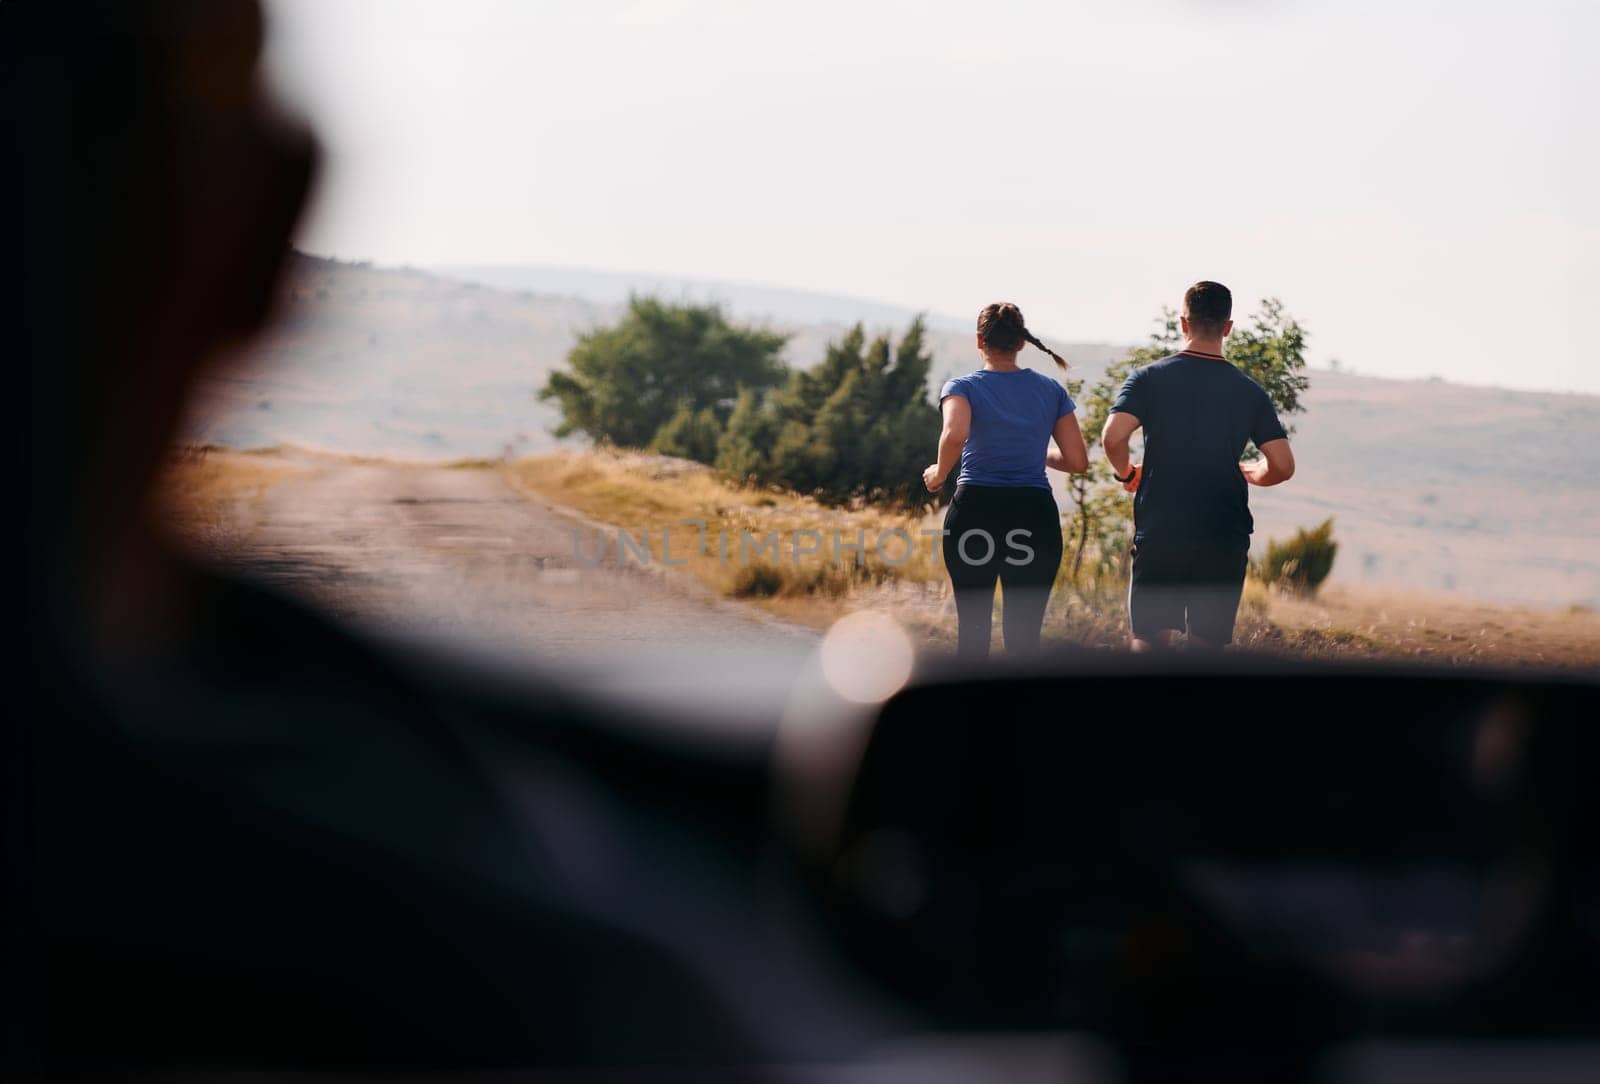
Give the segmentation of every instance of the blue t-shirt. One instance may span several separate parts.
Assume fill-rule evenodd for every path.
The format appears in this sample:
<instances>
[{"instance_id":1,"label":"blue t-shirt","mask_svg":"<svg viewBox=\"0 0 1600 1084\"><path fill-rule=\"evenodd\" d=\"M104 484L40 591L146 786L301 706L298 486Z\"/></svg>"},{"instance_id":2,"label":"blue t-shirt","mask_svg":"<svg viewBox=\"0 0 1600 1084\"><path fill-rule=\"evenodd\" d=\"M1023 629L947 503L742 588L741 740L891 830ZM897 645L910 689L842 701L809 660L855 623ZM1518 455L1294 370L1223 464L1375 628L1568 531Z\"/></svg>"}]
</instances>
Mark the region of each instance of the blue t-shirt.
<instances>
[{"instance_id":1,"label":"blue t-shirt","mask_svg":"<svg viewBox=\"0 0 1600 1084\"><path fill-rule=\"evenodd\" d=\"M940 402L953 395L968 399L971 411L971 426L962 454L956 483L989 486L1031 486L1049 489L1044 466L1047 450L1057 420L1075 411L1075 404L1063 386L1050 377L1029 369L1002 371L985 369L949 380L941 390Z\"/></svg>"},{"instance_id":2,"label":"blue t-shirt","mask_svg":"<svg viewBox=\"0 0 1600 1084\"><path fill-rule=\"evenodd\" d=\"M1224 359L1180 352L1133 372L1125 382L1111 410L1136 416L1144 434L1143 474L1134 501L1135 541L1142 545L1247 546L1253 527L1246 484L1238 465L1247 443L1260 444L1287 436L1265 389Z\"/></svg>"}]
</instances>

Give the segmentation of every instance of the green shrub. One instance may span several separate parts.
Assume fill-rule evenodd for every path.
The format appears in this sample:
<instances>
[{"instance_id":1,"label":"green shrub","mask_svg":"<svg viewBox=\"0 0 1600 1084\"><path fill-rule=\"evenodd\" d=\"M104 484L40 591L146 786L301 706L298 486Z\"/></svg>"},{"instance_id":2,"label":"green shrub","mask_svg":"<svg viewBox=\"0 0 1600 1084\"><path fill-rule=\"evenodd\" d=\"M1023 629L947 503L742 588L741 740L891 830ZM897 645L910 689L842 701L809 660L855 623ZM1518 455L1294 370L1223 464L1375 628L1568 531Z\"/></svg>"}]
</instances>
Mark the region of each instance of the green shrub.
<instances>
[{"instance_id":1,"label":"green shrub","mask_svg":"<svg viewBox=\"0 0 1600 1084\"><path fill-rule=\"evenodd\" d=\"M620 322L583 333L567 356L567 369L552 372L538 395L541 400L556 403L562 413L556 436L582 433L594 441L632 448L646 447L682 407L693 417L710 408L719 429L725 424L742 388L761 393L782 383L789 375L780 357L787 337L766 330L732 324L719 307L668 303L652 298L634 296Z\"/></svg>"},{"instance_id":2,"label":"green shrub","mask_svg":"<svg viewBox=\"0 0 1600 1084\"><path fill-rule=\"evenodd\" d=\"M695 411L690 403L685 400L672 417L656 432L649 449L659 454L688 459L707 464L716 461L718 444L722 434L721 426L711 406Z\"/></svg>"},{"instance_id":3,"label":"green shrub","mask_svg":"<svg viewBox=\"0 0 1600 1084\"><path fill-rule=\"evenodd\" d=\"M1301 528L1287 541L1269 540L1264 554L1257 567L1259 578L1266 584L1299 594L1313 594L1331 572L1338 547L1332 536L1333 522L1332 517L1311 530Z\"/></svg>"},{"instance_id":4,"label":"green shrub","mask_svg":"<svg viewBox=\"0 0 1600 1084\"><path fill-rule=\"evenodd\" d=\"M940 410L929 399L927 381L932 362L923 321L917 317L897 343L886 334L869 338L860 324L829 345L821 362L812 369L793 371L784 385L762 399L747 394L735 407L716 464L732 476L812 496L826 505L841 506L857 501L909 510L934 500L921 485L921 470L934 457L941 427Z\"/></svg>"}]
</instances>

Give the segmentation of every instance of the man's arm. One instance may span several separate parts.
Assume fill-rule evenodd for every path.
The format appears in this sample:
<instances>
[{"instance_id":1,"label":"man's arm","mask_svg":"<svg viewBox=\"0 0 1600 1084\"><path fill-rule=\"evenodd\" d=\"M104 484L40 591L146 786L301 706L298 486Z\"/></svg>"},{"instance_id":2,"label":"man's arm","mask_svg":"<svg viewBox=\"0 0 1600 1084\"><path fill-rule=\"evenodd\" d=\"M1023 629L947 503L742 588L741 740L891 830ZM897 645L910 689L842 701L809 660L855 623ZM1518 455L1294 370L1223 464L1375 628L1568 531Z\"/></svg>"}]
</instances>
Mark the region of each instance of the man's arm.
<instances>
[{"instance_id":1,"label":"man's arm","mask_svg":"<svg viewBox=\"0 0 1600 1084\"><path fill-rule=\"evenodd\" d=\"M1257 462L1248 464L1241 463L1240 469L1249 484L1263 487L1276 485L1290 479L1295 471L1294 457L1288 439L1270 440L1259 446L1263 458Z\"/></svg>"},{"instance_id":2,"label":"man's arm","mask_svg":"<svg viewBox=\"0 0 1600 1084\"><path fill-rule=\"evenodd\" d=\"M1057 419L1053 435L1053 447L1047 452L1046 465L1050 468L1068 473L1082 473L1088 471L1088 451L1075 413L1068 413Z\"/></svg>"},{"instance_id":3,"label":"man's arm","mask_svg":"<svg viewBox=\"0 0 1600 1084\"><path fill-rule=\"evenodd\" d=\"M970 429L971 415L970 403L964 396L950 395L945 397L941 405L943 424L938 447L938 461L926 468L923 474L924 484L930 492L937 492L958 462Z\"/></svg>"},{"instance_id":4,"label":"man's arm","mask_svg":"<svg viewBox=\"0 0 1600 1084\"><path fill-rule=\"evenodd\" d=\"M1130 444L1132 435L1141 425L1140 419L1131 413L1123 412L1113 412L1108 417L1102 435L1102 443L1107 460L1117 478L1126 478L1132 469L1130 458Z\"/></svg>"}]
</instances>

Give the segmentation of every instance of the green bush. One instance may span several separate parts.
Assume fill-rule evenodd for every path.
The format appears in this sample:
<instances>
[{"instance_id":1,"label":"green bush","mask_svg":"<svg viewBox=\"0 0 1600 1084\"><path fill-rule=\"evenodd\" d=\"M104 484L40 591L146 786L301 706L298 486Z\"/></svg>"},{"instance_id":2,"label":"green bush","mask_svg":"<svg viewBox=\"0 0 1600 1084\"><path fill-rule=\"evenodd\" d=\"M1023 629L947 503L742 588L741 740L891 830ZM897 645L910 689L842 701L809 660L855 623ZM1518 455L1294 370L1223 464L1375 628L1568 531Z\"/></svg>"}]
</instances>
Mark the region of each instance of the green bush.
<instances>
[{"instance_id":1,"label":"green bush","mask_svg":"<svg viewBox=\"0 0 1600 1084\"><path fill-rule=\"evenodd\" d=\"M935 455L941 424L939 409L929 398L927 381L932 359L926 348L924 322L918 317L896 343L883 334L869 340L860 324L828 346L823 360L812 369L793 372L784 386L772 392L760 406L751 398L736 406L718 465L730 473L816 497L825 504L842 505L857 500L906 509L917 508L930 499L921 483L921 470Z\"/></svg>"},{"instance_id":2,"label":"green bush","mask_svg":"<svg viewBox=\"0 0 1600 1084\"><path fill-rule=\"evenodd\" d=\"M706 407L696 411L686 400L673 415L657 432L649 449L659 454L679 457L709 464L716 461L719 442L722 436L722 427L712 407Z\"/></svg>"},{"instance_id":3,"label":"green bush","mask_svg":"<svg viewBox=\"0 0 1600 1084\"><path fill-rule=\"evenodd\" d=\"M769 410L763 409L764 401L753 389L747 387L740 390L725 431L719 439L715 466L729 476L740 481L750 481L765 478L771 471L770 451L775 438L776 424Z\"/></svg>"},{"instance_id":4,"label":"green bush","mask_svg":"<svg viewBox=\"0 0 1600 1084\"><path fill-rule=\"evenodd\" d=\"M1269 540L1264 554L1257 568L1259 578L1266 584L1299 594L1313 594L1331 572L1338 547L1332 536L1333 522L1332 517L1311 530L1301 528L1287 541Z\"/></svg>"},{"instance_id":5,"label":"green bush","mask_svg":"<svg viewBox=\"0 0 1600 1084\"><path fill-rule=\"evenodd\" d=\"M568 355L568 369L552 373L538 397L557 403L562 413L556 435L585 434L594 441L651 450L713 465L732 478L811 495L834 506L861 501L910 509L927 502L920 471L935 454L941 421L926 387L931 364L923 320L915 319L896 343L888 334L869 338L860 324L829 345L821 362L809 370L790 371L779 358L785 336L730 323L718 307L669 304L635 296L620 323L585 333Z\"/></svg>"},{"instance_id":6,"label":"green bush","mask_svg":"<svg viewBox=\"0 0 1600 1084\"><path fill-rule=\"evenodd\" d=\"M551 373L538 398L556 403L562 413L557 436L581 433L593 440L633 448L646 448L680 410L696 417L709 408L719 429L725 424L742 389L752 389L758 393L780 385L789 375L779 356L786 336L731 323L718 306L676 305L645 297L632 297L620 322L581 334L567 357L568 368Z\"/></svg>"}]
</instances>

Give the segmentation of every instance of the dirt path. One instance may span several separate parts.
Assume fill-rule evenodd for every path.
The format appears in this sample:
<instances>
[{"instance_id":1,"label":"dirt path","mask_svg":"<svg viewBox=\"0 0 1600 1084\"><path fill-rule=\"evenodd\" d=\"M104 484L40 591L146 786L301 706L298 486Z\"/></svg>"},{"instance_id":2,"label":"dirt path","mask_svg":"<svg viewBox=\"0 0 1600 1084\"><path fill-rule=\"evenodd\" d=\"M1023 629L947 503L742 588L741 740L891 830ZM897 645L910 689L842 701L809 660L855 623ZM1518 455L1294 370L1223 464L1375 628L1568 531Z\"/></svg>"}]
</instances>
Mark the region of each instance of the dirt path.
<instances>
[{"instance_id":1,"label":"dirt path","mask_svg":"<svg viewBox=\"0 0 1600 1084\"><path fill-rule=\"evenodd\" d=\"M789 654L807 647L815 635L717 597L693 581L617 560L609 533L606 559L588 566L574 558L574 529L581 530L582 553L593 558L596 532L549 505L513 491L498 470L315 460L304 471L261 494L249 527L230 557L253 574L316 599L337 614L363 623L556 660L613 665L635 652L687 645L783 648Z\"/></svg>"},{"instance_id":2,"label":"dirt path","mask_svg":"<svg viewBox=\"0 0 1600 1084\"><path fill-rule=\"evenodd\" d=\"M1566 612L1500 605L1465 598L1331 583L1310 600L1274 595L1267 612L1271 620L1289 630L1318 630L1336 638L1352 634L1370 644L1377 656L1431 662L1595 669L1600 663L1600 620L1581 607Z\"/></svg>"}]
</instances>

